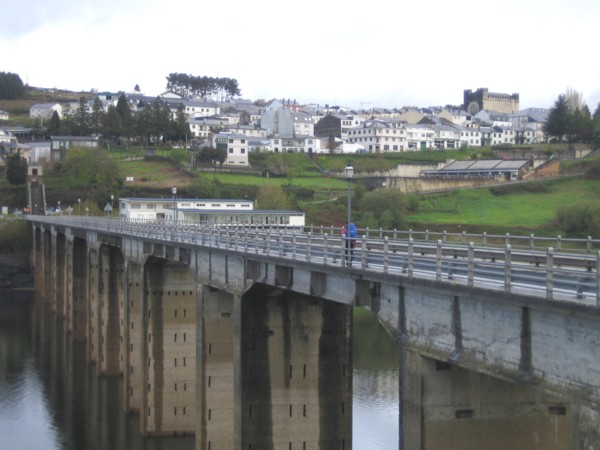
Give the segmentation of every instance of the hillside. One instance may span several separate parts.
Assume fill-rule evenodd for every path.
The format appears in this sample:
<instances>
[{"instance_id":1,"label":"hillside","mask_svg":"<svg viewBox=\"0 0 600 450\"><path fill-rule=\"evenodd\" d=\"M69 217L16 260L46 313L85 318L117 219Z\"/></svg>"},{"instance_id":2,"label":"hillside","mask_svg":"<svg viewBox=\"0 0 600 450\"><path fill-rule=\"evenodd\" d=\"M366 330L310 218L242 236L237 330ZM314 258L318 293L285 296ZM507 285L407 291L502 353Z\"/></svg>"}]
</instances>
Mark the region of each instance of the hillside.
<instances>
[{"instance_id":1,"label":"hillside","mask_svg":"<svg viewBox=\"0 0 600 450\"><path fill-rule=\"evenodd\" d=\"M17 126L30 126L29 113L31 106L40 103L60 103L77 101L83 96L88 97L94 94L87 92L74 92L66 90L48 89L35 88L29 87L24 98L16 100L0 100L0 109L9 113L10 117L9 124Z\"/></svg>"}]
</instances>

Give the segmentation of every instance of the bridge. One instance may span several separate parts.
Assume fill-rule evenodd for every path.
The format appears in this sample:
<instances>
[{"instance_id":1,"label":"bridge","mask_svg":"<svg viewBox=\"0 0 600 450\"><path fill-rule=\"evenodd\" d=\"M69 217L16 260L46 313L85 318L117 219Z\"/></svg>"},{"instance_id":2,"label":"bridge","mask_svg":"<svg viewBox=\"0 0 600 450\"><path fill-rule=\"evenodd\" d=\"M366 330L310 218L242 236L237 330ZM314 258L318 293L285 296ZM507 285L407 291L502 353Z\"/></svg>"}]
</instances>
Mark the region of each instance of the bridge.
<instances>
[{"instance_id":1,"label":"bridge","mask_svg":"<svg viewBox=\"0 0 600 450\"><path fill-rule=\"evenodd\" d=\"M570 424L573 449L600 442L597 424L600 407L600 255L597 241L538 238L534 236L501 236L362 230L351 261L347 261L340 230L318 226L303 232L291 230L201 226L193 223L34 215L26 217L33 227L34 244L33 259L38 294L57 316L65 320L73 339L87 341L88 355L100 374L123 374L125 410L140 413L141 432L148 435L196 433L196 448L302 448L351 448L351 332L353 306L369 308L399 345L399 355L404 374L400 387L400 448L423 448L428 425L446 420L488 420L513 416L521 420L533 409L553 423ZM536 442L544 448L562 448L543 433ZM487 390L496 380L509 382L492 395ZM451 392L451 399L432 388L434 380ZM514 404L508 409L505 397Z\"/></svg>"}]
</instances>

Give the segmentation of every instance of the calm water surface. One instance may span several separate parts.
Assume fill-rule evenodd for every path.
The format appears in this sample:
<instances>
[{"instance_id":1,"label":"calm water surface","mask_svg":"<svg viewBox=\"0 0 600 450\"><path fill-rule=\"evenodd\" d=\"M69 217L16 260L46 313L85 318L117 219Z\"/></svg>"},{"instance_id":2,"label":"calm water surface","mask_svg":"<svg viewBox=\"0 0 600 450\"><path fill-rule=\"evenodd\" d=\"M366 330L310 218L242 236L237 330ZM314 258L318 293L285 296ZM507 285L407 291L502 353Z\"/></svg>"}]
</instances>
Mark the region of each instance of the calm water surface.
<instances>
[{"instance_id":1,"label":"calm water surface","mask_svg":"<svg viewBox=\"0 0 600 450\"><path fill-rule=\"evenodd\" d=\"M71 343L57 323L34 314L32 294L12 298L5 294L0 294L0 450L162 450L194 450L194 437L144 439L138 431L139 427L137 416L124 414L121 409L121 377L97 377L94 368L85 363L85 346ZM365 319L362 314L355 321L354 346L353 449L385 450L398 448L398 360L396 346L374 319Z\"/></svg>"}]
</instances>

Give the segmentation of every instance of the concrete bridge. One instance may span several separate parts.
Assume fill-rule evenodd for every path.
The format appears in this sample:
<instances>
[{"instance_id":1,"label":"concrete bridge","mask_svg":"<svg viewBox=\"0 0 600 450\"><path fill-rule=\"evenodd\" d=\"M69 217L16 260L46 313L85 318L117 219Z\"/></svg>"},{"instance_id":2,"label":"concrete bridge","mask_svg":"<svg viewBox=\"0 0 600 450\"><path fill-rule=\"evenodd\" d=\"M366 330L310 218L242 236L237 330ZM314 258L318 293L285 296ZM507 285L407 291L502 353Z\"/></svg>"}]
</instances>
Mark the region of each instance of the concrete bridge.
<instances>
[{"instance_id":1,"label":"concrete bridge","mask_svg":"<svg viewBox=\"0 0 600 450\"><path fill-rule=\"evenodd\" d=\"M559 240L554 247L538 249L535 237L506 237L502 242L482 234L475 243L392 234L370 233L359 239L351 266L346 265L339 230L315 229L308 233L292 231L202 227L186 223L175 224L80 217L27 216L33 227L34 245L33 257L38 295L66 325L74 340L86 341L89 358L100 374L123 374L125 411L140 413L141 433L153 435L196 433L196 449L352 448L352 307L368 307L398 343L402 369L399 449L434 448L447 423L487 426L492 423L531 425L536 431L504 435L497 447L481 441L478 448L566 448L599 448L600 370L599 258L595 242L571 243Z\"/></svg>"}]
</instances>

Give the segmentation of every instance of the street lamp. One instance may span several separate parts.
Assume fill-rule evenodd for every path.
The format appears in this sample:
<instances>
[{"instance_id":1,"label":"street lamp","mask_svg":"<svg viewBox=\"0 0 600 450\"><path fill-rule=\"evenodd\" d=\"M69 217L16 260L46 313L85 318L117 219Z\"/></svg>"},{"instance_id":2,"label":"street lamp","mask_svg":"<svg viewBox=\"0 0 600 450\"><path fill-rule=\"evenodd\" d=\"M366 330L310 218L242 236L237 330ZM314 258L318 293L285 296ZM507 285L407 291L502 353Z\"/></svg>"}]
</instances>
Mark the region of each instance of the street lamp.
<instances>
[{"instance_id":1,"label":"street lamp","mask_svg":"<svg viewBox=\"0 0 600 450\"><path fill-rule=\"evenodd\" d=\"M57 212L60 216L61 212L61 204L60 199L57 203Z\"/></svg>"},{"instance_id":2,"label":"street lamp","mask_svg":"<svg viewBox=\"0 0 600 450\"><path fill-rule=\"evenodd\" d=\"M110 213L112 219L113 216L113 208L114 196L112 193L110 197L111 199L111 209Z\"/></svg>"},{"instance_id":3,"label":"street lamp","mask_svg":"<svg viewBox=\"0 0 600 450\"><path fill-rule=\"evenodd\" d=\"M79 197L77 201L78 203L78 216L80 216L80 212L81 200Z\"/></svg>"},{"instance_id":4,"label":"street lamp","mask_svg":"<svg viewBox=\"0 0 600 450\"><path fill-rule=\"evenodd\" d=\"M175 197L177 193L177 187L172 187L173 203L174 221L175 225L177 222L177 204L175 198Z\"/></svg>"},{"instance_id":5,"label":"street lamp","mask_svg":"<svg viewBox=\"0 0 600 450\"><path fill-rule=\"evenodd\" d=\"M347 201L348 207L347 205L348 220L347 224L348 226L351 222L351 181L354 175L354 169L351 164L348 163L346 167L344 168L345 176L347 180L348 184L348 188Z\"/></svg>"}]
</instances>

